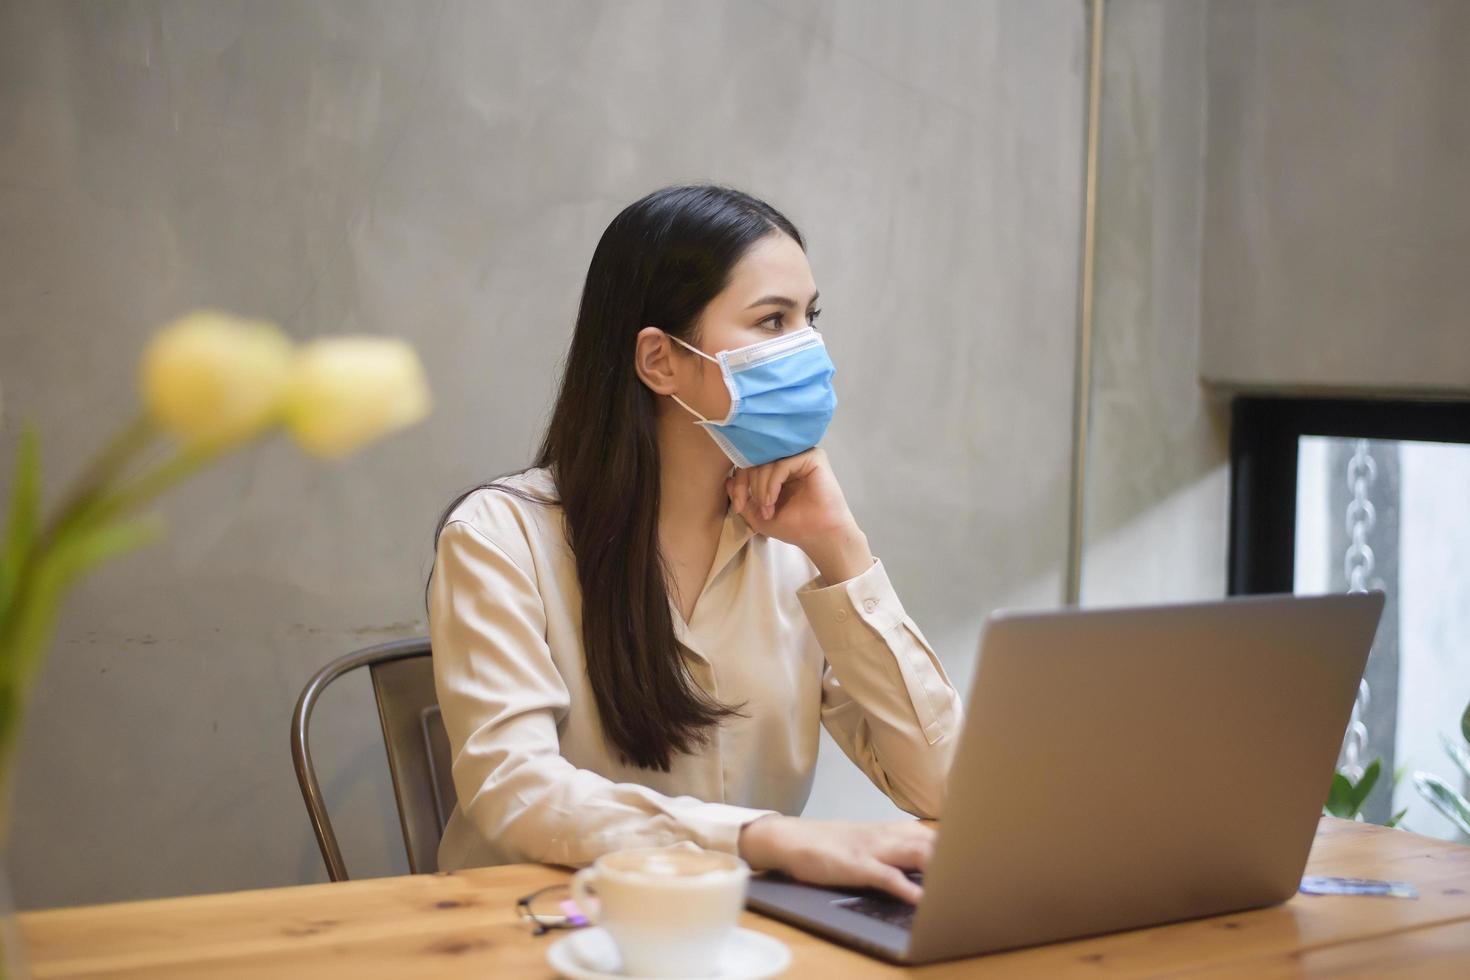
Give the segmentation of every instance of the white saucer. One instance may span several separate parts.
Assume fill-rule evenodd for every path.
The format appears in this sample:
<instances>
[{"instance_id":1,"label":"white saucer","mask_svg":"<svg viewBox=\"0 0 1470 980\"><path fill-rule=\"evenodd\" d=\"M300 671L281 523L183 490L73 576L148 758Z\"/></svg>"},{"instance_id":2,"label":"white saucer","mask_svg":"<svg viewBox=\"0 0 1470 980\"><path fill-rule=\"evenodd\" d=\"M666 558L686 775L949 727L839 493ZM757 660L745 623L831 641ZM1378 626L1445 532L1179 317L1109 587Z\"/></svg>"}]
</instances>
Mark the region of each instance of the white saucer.
<instances>
[{"instance_id":1,"label":"white saucer","mask_svg":"<svg viewBox=\"0 0 1470 980\"><path fill-rule=\"evenodd\" d=\"M560 976L574 980L604 980L628 977L622 971L619 955L610 936L601 928L589 925L556 939L547 950L547 960ZM778 975L789 967L792 955L786 945L776 938L737 926L732 932L725 945L720 969L710 980L761 980Z\"/></svg>"}]
</instances>

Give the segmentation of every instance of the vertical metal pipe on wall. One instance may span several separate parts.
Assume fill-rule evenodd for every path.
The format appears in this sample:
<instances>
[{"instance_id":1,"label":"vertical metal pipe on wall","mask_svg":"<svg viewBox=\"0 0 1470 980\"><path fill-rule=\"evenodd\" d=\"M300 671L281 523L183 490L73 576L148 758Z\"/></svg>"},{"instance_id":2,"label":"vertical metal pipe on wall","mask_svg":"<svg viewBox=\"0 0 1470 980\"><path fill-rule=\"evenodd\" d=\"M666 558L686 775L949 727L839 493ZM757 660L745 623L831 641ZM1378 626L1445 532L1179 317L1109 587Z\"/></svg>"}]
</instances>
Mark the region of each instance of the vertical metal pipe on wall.
<instances>
[{"instance_id":1,"label":"vertical metal pipe on wall","mask_svg":"<svg viewBox=\"0 0 1470 980\"><path fill-rule=\"evenodd\" d=\"M1063 604L1076 606L1080 599L1081 570L1085 525L1085 488L1090 401L1095 251L1095 224L1097 205L1097 180L1102 42L1105 0L1089 0L1089 34L1090 48L1087 88L1087 130L1085 147L1083 235L1080 276L1078 334L1074 387L1074 433L1072 456L1068 546L1064 580Z\"/></svg>"}]
</instances>

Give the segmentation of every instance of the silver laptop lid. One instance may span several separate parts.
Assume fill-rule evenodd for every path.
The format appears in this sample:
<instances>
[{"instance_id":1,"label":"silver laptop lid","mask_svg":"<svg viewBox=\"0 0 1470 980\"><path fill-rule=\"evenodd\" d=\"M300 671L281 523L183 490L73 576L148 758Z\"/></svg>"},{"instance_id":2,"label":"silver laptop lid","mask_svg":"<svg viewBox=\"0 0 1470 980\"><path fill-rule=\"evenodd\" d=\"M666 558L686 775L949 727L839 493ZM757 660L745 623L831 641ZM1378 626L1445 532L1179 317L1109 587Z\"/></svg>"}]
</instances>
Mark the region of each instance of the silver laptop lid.
<instances>
[{"instance_id":1,"label":"silver laptop lid","mask_svg":"<svg viewBox=\"0 0 1470 980\"><path fill-rule=\"evenodd\" d=\"M987 620L936 849L905 959L922 962L1272 904L1296 892L1383 604L1382 592L1351 595L1239 597L1213 603L1035 613L997 613Z\"/></svg>"}]
</instances>

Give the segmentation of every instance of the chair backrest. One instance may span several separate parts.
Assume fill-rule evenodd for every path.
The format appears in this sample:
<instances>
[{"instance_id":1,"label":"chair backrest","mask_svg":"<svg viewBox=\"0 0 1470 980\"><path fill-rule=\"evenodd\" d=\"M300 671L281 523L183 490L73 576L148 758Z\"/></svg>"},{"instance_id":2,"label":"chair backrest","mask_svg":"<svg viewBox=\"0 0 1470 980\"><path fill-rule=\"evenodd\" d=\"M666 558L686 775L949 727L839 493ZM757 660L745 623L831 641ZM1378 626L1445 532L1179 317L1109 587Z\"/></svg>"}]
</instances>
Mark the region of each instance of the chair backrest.
<instances>
[{"instance_id":1,"label":"chair backrest","mask_svg":"<svg viewBox=\"0 0 1470 980\"><path fill-rule=\"evenodd\" d=\"M450 753L434 686L430 645L426 637L386 643L354 652L327 664L308 681L296 705L291 732L293 762L311 823L331 881L347 880L348 875L325 805L309 750L308 729L313 708L324 689L338 678L359 667L367 667L371 676L410 869L414 873L437 871L437 850L442 831L457 801L450 773Z\"/></svg>"}]
</instances>

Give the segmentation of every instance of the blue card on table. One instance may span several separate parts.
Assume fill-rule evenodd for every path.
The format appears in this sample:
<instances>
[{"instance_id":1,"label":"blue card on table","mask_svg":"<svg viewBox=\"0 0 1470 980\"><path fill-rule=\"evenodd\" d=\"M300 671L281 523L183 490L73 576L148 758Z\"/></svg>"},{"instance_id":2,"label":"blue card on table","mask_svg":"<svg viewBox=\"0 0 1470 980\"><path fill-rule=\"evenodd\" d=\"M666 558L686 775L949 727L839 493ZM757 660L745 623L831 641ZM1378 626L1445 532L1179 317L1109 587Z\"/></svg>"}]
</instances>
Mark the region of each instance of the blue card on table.
<instances>
[{"instance_id":1,"label":"blue card on table","mask_svg":"<svg viewBox=\"0 0 1470 980\"><path fill-rule=\"evenodd\" d=\"M1324 876L1306 876L1302 879L1300 890L1303 894L1318 895L1375 895L1404 898L1418 898L1417 889L1410 882Z\"/></svg>"}]
</instances>

